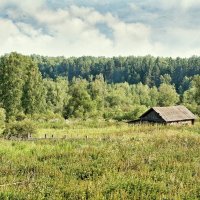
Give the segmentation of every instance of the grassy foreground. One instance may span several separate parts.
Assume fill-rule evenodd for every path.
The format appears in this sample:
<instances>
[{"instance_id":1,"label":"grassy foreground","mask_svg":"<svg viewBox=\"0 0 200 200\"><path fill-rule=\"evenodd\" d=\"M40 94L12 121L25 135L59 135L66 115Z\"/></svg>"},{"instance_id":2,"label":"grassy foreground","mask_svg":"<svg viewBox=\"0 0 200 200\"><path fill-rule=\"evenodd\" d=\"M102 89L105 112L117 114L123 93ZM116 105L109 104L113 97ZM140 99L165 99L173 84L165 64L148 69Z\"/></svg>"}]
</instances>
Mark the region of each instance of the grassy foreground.
<instances>
[{"instance_id":1,"label":"grassy foreground","mask_svg":"<svg viewBox=\"0 0 200 200\"><path fill-rule=\"evenodd\" d=\"M96 128L86 128L79 126L73 126L72 128L54 129L40 129L38 135L40 137L45 134L50 137L51 133L60 138L65 135L66 139L31 141L12 141L0 140L0 199L20 200L23 199L52 199L96 199L167 199L200 199L200 123L193 126L172 127L168 126L150 126L146 125L129 126L125 124L113 124L109 126Z\"/></svg>"}]
</instances>

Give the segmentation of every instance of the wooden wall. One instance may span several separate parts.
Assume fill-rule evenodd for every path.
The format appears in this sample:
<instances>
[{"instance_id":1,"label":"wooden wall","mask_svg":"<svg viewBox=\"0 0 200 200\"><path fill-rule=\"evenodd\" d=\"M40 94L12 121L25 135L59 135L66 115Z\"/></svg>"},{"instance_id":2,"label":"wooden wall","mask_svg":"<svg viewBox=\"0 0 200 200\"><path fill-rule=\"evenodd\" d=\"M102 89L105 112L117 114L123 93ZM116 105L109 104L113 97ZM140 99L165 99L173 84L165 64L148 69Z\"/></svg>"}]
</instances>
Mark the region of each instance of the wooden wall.
<instances>
[{"instance_id":1,"label":"wooden wall","mask_svg":"<svg viewBox=\"0 0 200 200\"><path fill-rule=\"evenodd\" d=\"M141 118L141 121L147 121L151 122L164 123L164 120L160 117L158 113L157 113L153 110L151 111Z\"/></svg>"}]
</instances>

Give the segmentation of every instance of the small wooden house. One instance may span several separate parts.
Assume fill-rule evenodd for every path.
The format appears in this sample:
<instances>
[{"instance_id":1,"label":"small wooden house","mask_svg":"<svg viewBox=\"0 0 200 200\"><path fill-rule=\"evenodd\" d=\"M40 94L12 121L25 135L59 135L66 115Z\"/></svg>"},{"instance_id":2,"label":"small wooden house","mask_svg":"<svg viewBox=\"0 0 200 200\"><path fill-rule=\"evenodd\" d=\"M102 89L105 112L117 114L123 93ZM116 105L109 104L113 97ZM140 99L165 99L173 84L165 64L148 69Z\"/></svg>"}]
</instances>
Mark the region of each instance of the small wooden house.
<instances>
[{"instance_id":1,"label":"small wooden house","mask_svg":"<svg viewBox=\"0 0 200 200\"><path fill-rule=\"evenodd\" d=\"M194 124L194 122L196 118L196 116L184 106L171 106L169 107L153 107L151 108L142 115L140 117L138 120L132 121L133 123L136 122L148 122L153 123L172 124Z\"/></svg>"}]
</instances>

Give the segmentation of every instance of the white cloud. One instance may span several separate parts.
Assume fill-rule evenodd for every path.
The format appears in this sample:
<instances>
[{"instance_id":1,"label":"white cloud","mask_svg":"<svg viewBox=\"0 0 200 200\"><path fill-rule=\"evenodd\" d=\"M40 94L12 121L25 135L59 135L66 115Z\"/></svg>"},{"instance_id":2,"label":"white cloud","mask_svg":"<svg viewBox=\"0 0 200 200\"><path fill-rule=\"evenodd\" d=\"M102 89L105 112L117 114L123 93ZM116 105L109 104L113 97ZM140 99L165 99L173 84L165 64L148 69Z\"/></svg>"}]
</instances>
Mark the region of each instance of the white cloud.
<instances>
[{"instance_id":1,"label":"white cloud","mask_svg":"<svg viewBox=\"0 0 200 200\"><path fill-rule=\"evenodd\" d=\"M41 24L47 28L50 35L46 35L39 29L34 28L29 24L21 23L14 23L8 20L1 20L2 27L9 23L10 29L4 28L2 29L4 34L4 44L2 49L7 52L10 51L18 51L24 53L37 53L51 55L63 55L70 56L93 55L98 56L103 55L110 56L117 55L140 54L141 52L148 53L148 47L150 47L148 40L150 29L141 24L127 24L110 14L103 15L93 9L73 6L65 10L61 9L54 11L47 9L41 9L40 12L32 13L28 13L40 24ZM113 40L107 38L105 34L101 33L95 25L102 22L105 23L113 32Z\"/></svg>"},{"instance_id":2,"label":"white cloud","mask_svg":"<svg viewBox=\"0 0 200 200\"><path fill-rule=\"evenodd\" d=\"M6 19L1 17L0 22L1 31L0 34L0 41L1 45L0 54L16 51L26 54L33 54L33 53L53 56L64 55L68 57L73 56L91 55L96 56L140 55L144 55L148 54L164 56L190 56L199 52L200 40L198 37L200 31L196 29L192 30L188 30L180 27L175 28L169 27L165 27L164 34L160 37L161 32L157 28L156 30L149 24L135 22L129 23L110 13L103 14L93 8L82 7L74 6L53 10L48 7L44 0L38 0L36 3L31 0L26 0L24 4L18 0L1 0L0 5L0 9L9 17ZM112 33L112 37L107 37L107 34L99 30L97 26L98 22L104 24ZM195 1L191 0L190 5L185 0L180 1L183 8L195 5ZM161 0L162 7L175 6L174 1L169 1L169 5L164 5L168 1ZM131 4L133 9L137 12L142 10L135 4ZM156 35L160 35L155 40L151 37ZM9 5L13 5L7 8L7 11L4 7Z\"/></svg>"},{"instance_id":3,"label":"white cloud","mask_svg":"<svg viewBox=\"0 0 200 200\"><path fill-rule=\"evenodd\" d=\"M159 0L159 4L157 5L159 5L166 9L175 8L177 8L179 10L181 9L186 10L196 6L200 6L200 0ZM158 3L158 1L156 0L153 1Z\"/></svg>"},{"instance_id":4,"label":"white cloud","mask_svg":"<svg viewBox=\"0 0 200 200\"><path fill-rule=\"evenodd\" d=\"M167 38L168 38L166 42L163 42L163 46L164 44L167 50L169 55L170 54L177 56L182 56L186 57L189 55L198 55L200 51L200 41L199 37L200 33L200 29L199 28L195 29L191 29L176 27L172 27L174 28L168 28L166 31ZM166 53L164 54L167 54L167 51Z\"/></svg>"},{"instance_id":5,"label":"white cloud","mask_svg":"<svg viewBox=\"0 0 200 200\"><path fill-rule=\"evenodd\" d=\"M16 6L22 9L22 10L26 10L29 11L35 10L42 7L43 6L45 6L46 0L37 0L33 2L32 0L1 0L0 4L0 8L3 8L7 6Z\"/></svg>"},{"instance_id":6,"label":"white cloud","mask_svg":"<svg viewBox=\"0 0 200 200\"><path fill-rule=\"evenodd\" d=\"M53 39L50 36L41 34L39 30L35 30L30 26L26 24L21 23L15 24L11 21L10 20L0 19L1 32L0 33L0 41L1 45L0 54L8 53L12 51L17 51L26 54L33 53L37 48L38 53L42 53L47 50L46 49L42 47Z\"/></svg>"}]
</instances>

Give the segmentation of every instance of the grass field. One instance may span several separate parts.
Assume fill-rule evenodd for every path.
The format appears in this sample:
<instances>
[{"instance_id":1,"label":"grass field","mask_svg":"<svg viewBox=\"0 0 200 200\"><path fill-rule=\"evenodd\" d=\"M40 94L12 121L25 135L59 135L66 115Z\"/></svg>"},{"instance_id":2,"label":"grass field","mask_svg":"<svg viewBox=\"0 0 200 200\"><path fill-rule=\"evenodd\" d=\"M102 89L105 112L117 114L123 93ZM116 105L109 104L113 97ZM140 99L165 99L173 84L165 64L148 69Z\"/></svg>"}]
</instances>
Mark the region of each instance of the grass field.
<instances>
[{"instance_id":1,"label":"grass field","mask_svg":"<svg viewBox=\"0 0 200 200\"><path fill-rule=\"evenodd\" d=\"M85 126L76 124L62 128L40 128L36 137L42 137L45 133L49 138L53 134L55 138L61 138L65 135L65 139L58 139L31 141L14 141L0 140L0 199L20 200L23 199L46 199L50 200L59 199L140 199L170 199L200 199L200 124L198 123L194 126L157 126L139 125L131 126L121 123L112 123L107 125L103 124L92 126Z\"/></svg>"}]
</instances>

